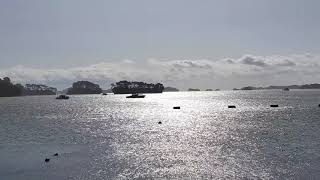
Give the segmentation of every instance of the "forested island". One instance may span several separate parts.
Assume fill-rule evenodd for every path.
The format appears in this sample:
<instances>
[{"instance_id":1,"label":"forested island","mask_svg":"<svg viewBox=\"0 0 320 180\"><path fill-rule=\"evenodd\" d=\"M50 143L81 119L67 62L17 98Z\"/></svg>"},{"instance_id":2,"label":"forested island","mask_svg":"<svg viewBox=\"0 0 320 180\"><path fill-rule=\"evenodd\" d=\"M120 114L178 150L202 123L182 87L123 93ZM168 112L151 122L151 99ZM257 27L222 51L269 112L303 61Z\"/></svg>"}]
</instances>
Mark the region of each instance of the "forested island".
<instances>
[{"instance_id":1,"label":"forested island","mask_svg":"<svg viewBox=\"0 0 320 180\"><path fill-rule=\"evenodd\" d=\"M91 82L87 81L80 81L73 83L72 87L67 90L67 94L71 95L72 94L98 94L102 93L102 90L98 84L95 84Z\"/></svg>"},{"instance_id":2,"label":"forested island","mask_svg":"<svg viewBox=\"0 0 320 180\"><path fill-rule=\"evenodd\" d=\"M159 83L155 84L151 83L139 82L133 81L135 82L123 81L118 81L120 82L112 83L111 86L112 92L115 94L124 94L143 93L162 93L164 89L164 88L163 84Z\"/></svg>"},{"instance_id":3,"label":"forested island","mask_svg":"<svg viewBox=\"0 0 320 180\"><path fill-rule=\"evenodd\" d=\"M49 87L45 85L37 84L27 84L24 86L20 84L13 84L10 79L11 78L6 77L2 80L0 77L0 97L5 97L20 96L39 95L55 95L57 91L57 89L52 87Z\"/></svg>"},{"instance_id":4,"label":"forested island","mask_svg":"<svg viewBox=\"0 0 320 180\"><path fill-rule=\"evenodd\" d=\"M6 77L2 79L0 77L0 97L5 97L20 96L22 94L23 86L20 84L13 84L10 79L11 78Z\"/></svg>"},{"instance_id":5,"label":"forested island","mask_svg":"<svg viewBox=\"0 0 320 180\"><path fill-rule=\"evenodd\" d=\"M320 84L315 83L315 84L296 85L282 86L273 86L263 87L259 87L249 86L241 88L240 90L258 90L279 89L287 89L285 88L292 89L320 89ZM233 90L239 90L239 89L234 88L236 89Z\"/></svg>"},{"instance_id":6,"label":"forested island","mask_svg":"<svg viewBox=\"0 0 320 180\"><path fill-rule=\"evenodd\" d=\"M23 87L22 94L22 95L26 96L31 95L56 95L57 91L57 89L52 87L46 86L48 85L36 84L27 84Z\"/></svg>"},{"instance_id":7,"label":"forested island","mask_svg":"<svg viewBox=\"0 0 320 180\"><path fill-rule=\"evenodd\" d=\"M200 91L200 89L193 88L189 88L188 91Z\"/></svg>"},{"instance_id":8,"label":"forested island","mask_svg":"<svg viewBox=\"0 0 320 180\"><path fill-rule=\"evenodd\" d=\"M179 90L179 89L172 87L165 87L164 90L164 92L178 92Z\"/></svg>"}]
</instances>

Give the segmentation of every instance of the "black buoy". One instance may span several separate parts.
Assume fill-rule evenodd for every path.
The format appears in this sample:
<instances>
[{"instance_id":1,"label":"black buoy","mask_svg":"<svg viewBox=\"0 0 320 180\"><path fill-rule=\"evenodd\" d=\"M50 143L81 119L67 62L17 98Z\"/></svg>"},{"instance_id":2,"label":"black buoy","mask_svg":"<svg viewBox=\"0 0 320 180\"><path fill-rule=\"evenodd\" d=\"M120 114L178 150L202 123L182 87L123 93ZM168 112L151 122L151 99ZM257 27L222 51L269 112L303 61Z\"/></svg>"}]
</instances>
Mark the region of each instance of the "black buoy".
<instances>
[{"instance_id":1,"label":"black buoy","mask_svg":"<svg viewBox=\"0 0 320 180\"><path fill-rule=\"evenodd\" d=\"M174 109L180 109L180 106L176 106L174 107L172 108Z\"/></svg>"},{"instance_id":2,"label":"black buoy","mask_svg":"<svg viewBox=\"0 0 320 180\"><path fill-rule=\"evenodd\" d=\"M158 124L162 124L161 120L160 122L159 120Z\"/></svg>"},{"instance_id":3,"label":"black buoy","mask_svg":"<svg viewBox=\"0 0 320 180\"><path fill-rule=\"evenodd\" d=\"M47 158L46 157L45 162L49 162L50 160L51 159Z\"/></svg>"},{"instance_id":4,"label":"black buoy","mask_svg":"<svg viewBox=\"0 0 320 180\"><path fill-rule=\"evenodd\" d=\"M236 108L236 106L234 105L229 105L228 108Z\"/></svg>"},{"instance_id":5,"label":"black buoy","mask_svg":"<svg viewBox=\"0 0 320 180\"><path fill-rule=\"evenodd\" d=\"M56 153L52 156L58 156L58 153Z\"/></svg>"},{"instance_id":6,"label":"black buoy","mask_svg":"<svg viewBox=\"0 0 320 180\"><path fill-rule=\"evenodd\" d=\"M317 106L320 107L320 104Z\"/></svg>"},{"instance_id":7,"label":"black buoy","mask_svg":"<svg viewBox=\"0 0 320 180\"><path fill-rule=\"evenodd\" d=\"M270 107L279 107L279 105L270 105Z\"/></svg>"}]
</instances>

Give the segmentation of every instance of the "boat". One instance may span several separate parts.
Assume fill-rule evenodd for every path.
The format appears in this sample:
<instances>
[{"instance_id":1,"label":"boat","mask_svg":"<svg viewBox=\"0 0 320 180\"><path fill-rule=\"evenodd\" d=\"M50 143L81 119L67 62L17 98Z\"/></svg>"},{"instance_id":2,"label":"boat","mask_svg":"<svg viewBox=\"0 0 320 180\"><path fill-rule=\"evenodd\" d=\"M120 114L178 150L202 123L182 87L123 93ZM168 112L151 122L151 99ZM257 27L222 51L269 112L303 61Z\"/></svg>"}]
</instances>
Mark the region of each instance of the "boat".
<instances>
[{"instance_id":1,"label":"boat","mask_svg":"<svg viewBox=\"0 0 320 180\"><path fill-rule=\"evenodd\" d=\"M146 96L144 95L140 95L142 94L135 93L135 94L130 95L132 96L126 96L126 98L143 98Z\"/></svg>"},{"instance_id":2,"label":"boat","mask_svg":"<svg viewBox=\"0 0 320 180\"><path fill-rule=\"evenodd\" d=\"M57 99L69 99L69 96L65 95L59 95L59 96L55 98Z\"/></svg>"},{"instance_id":3,"label":"boat","mask_svg":"<svg viewBox=\"0 0 320 180\"><path fill-rule=\"evenodd\" d=\"M109 95L106 93L102 93L102 95Z\"/></svg>"},{"instance_id":4,"label":"boat","mask_svg":"<svg viewBox=\"0 0 320 180\"><path fill-rule=\"evenodd\" d=\"M284 88L283 91L290 91L290 89L288 88Z\"/></svg>"}]
</instances>

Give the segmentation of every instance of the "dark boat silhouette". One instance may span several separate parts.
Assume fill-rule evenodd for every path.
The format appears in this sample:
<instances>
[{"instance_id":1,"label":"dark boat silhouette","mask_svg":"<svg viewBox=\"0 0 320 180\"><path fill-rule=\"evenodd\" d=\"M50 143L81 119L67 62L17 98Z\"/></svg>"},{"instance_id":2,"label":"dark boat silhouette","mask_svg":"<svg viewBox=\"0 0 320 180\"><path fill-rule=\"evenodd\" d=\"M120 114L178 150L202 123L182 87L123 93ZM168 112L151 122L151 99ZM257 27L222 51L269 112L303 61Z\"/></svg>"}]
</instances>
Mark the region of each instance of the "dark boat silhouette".
<instances>
[{"instance_id":1,"label":"dark boat silhouette","mask_svg":"<svg viewBox=\"0 0 320 180\"><path fill-rule=\"evenodd\" d=\"M56 97L56 99L66 99L64 100L69 99L69 96L65 95L58 95L60 96Z\"/></svg>"},{"instance_id":2,"label":"dark boat silhouette","mask_svg":"<svg viewBox=\"0 0 320 180\"><path fill-rule=\"evenodd\" d=\"M136 93L129 96L126 96L126 98L144 98L145 96L146 95L142 95L140 94Z\"/></svg>"},{"instance_id":3,"label":"dark boat silhouette","mask_svg":"<svg viewBox=\"0 0 320 180\"><path fill-rule=\"evenodd\" d=\"M109 95L106 93L102 93L102 95Z\"/></svg>"},{"instance_id":4,"label":"dark boat silhouette","mask_svg":"<svg viewBox=\"0 0 320 180\"><path fill-rule=\"evenodd\" d=\"M290 91L290 89L288 88L284 88L283 91Z\"/></svg>"}]
</instances>

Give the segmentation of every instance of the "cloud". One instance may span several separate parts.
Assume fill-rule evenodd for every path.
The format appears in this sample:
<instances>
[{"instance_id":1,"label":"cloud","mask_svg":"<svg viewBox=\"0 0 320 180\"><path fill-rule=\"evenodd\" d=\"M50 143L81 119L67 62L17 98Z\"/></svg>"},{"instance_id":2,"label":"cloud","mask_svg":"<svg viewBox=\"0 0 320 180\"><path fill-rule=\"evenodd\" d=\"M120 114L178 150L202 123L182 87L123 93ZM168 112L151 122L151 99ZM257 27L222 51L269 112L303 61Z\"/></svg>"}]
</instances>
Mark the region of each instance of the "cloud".
<instances>
[{"instance_id":1,"label":"cloud","mask_svg":"<svg viewBox=\"0 0 320 180\"><path fill-rule=\"evenodd\" d=\"M244 56L243 59L242 57L240 61L244 64L248 65L252 65L262 67L266 67L269 65L263 61L265 60L262 60L258 57L253 56L249 55Z\"/></svg>"},{"instance_id":2,"label":"cloud","mask_svg":"<svg viewBox=\"0 0 320 180\"><path fill-rule=\"evenodd\" d=\"M299 55L279 56L280 55L264 56L245 55L239 58L209 59L192 59L172 60L150 59L141 61L125 60L116 62L114 61L103 62L89 66L51 69L37 68L27 67L22 65L13 67L8 69L0 69L0 78L7 76L17 83L40 83L55 86L61 89L71 86L72 82L80 80L88 80L98 83L103 87L108 88L111 83L122 79L155 82L160 82L166 85L174 86L185 89L189 87L210 88L228 88L239 87L249 85L260 86L269 85L288 84L319 83L320 75L320 56L308 54Z\"/></svg>"}]
</instances>

